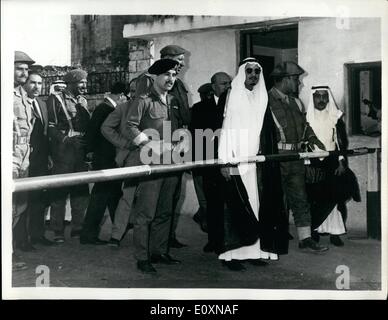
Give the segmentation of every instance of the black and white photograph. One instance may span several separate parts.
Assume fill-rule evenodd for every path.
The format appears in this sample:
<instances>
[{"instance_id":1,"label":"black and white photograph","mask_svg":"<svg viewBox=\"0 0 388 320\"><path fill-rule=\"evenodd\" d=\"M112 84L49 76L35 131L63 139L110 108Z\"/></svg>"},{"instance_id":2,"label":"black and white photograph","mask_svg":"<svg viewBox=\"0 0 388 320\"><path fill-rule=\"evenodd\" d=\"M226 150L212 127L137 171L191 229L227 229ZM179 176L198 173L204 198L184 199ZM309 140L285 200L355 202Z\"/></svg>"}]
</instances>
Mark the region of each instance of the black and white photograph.
<instances>
[{"instance_id":1,"label":"black and white photograph","mask_svg":"<svg viewBox=\"0 0 388 320\"><path fill-rule=\"evenodd\" d=\"M2 299L189 300L241 300L328 299L379 300L387 298L387 114L381 110L388 102L388 2L383 0L361 1L222 1L218 0L178 1L14 1L1 1L1 73ZM238 305L168 307L154 304L147 319L157 319L169 314L178 318L196 314L238 314Z\"/></svg>"}]
</instances>

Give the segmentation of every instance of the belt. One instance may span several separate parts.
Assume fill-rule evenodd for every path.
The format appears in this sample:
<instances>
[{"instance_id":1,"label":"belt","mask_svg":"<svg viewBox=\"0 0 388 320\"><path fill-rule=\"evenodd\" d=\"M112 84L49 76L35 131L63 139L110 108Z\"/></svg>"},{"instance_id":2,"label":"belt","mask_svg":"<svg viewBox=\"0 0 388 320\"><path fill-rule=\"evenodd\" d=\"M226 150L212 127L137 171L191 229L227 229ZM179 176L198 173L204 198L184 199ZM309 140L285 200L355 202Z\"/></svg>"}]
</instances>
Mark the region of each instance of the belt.
<instances>
[{"instance_id":1,"label":"belt","mask_svg":"<svg viewBox=\"0 0 388 320\"><path fill-rule=\"evenodd\" d=\"M15 140L16 140L15 143L18 144L29 144L30 140L30 137L28 136L17 136Z\"/></svg>"},{"instance_id":2,"label":"belt","mask_svg":"<svg viewBox=\"0 0 388 320\"><path fill-rule=\"evenodd\" d=\"M302 145L302 142L296 143L285 143L279 142L278 145L278 149L281 150L300 150Z\"/></svg>"},{"instance_id":3,"label":"belt","mask_svg":"<svg viewBox=\"0 0 388 320\"><path fill-rule=\"evenodd\" d=\"M84 134L84 132L73 131L71 130L67 132L66 130L61 130L62 133L69 136L70 137L79 136L83 136Z\"/></svg>"}]
</instances>

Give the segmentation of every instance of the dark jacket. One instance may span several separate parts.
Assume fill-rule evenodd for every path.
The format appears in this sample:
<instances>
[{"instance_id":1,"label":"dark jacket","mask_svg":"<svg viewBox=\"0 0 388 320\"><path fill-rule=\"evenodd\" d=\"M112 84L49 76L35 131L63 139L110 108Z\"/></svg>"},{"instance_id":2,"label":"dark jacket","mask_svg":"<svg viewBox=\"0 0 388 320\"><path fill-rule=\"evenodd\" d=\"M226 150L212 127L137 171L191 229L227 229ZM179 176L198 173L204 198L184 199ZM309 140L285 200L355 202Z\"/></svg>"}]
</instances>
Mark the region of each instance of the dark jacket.
<instances>
[{"instance_id":1,"label":"dark jacket","mask_svg":"<svg viewBox=\"0 0 388 320\"><path fill-rule=\"evenodd\" d=\"M49 145L48 137L47 133L48 129L48 116L47 107L45 101L40 98L36 98L40 112L41 116L34 111L35 120L33 128L30 139L31 151L29 159L30 161L29 176L39 176L48 174L48 167Z\"/></svg>"},{"instance_id":2,"label":"dark jacket","mask_svg":"<svg viewBox=\"0 0 388 320\"><path fill-rule=\"evenodd\" d=\"M101 131L101 127L103 123L110 113L114 111L115 107L111 103L109 100L105 99L102 103L98 105L94 111L90 121L87 128L85 136L87 152L93 152L93 169L107 169L115 167L115 159L116 151L114 146L102 135Z\"/></svg>"},{"instance_id":3,"label":"dark jacket","mask_svg":"<svg viewBox=\"0 0 388 320\"><path fill-rule=\"evenodd\" d=\"M275 119L282 128L285 135L286 141L281 141L284 143L298 143L302 141L307 140L306 141L316 136L313 130L309 125L303 112L299 107L294 98L290 97L290 102L288 105L282 98L274 87L268 92L268 105L271 110L273 115L277 119ZM281 135L278 127L277 129L277 138L279 142L281 139Z\"/></svg>"}]
</instances>

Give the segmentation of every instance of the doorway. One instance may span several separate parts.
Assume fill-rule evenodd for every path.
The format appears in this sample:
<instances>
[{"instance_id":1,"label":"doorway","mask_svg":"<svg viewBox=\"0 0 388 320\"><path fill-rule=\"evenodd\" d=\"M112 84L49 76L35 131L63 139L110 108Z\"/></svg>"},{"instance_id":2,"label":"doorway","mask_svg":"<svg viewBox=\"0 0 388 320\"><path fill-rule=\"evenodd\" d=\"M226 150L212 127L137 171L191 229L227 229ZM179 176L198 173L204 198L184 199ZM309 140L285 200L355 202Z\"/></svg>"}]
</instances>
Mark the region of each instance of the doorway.
<instances>
[{"instance_id":1,"label":"doorway","mask_svg":"<svg viewBox=\"0 0 388 320\"><path fill-rule=\"evenodd\" d=\"M349 92L350 132L353 134L359 134L376 137L381 135L381 62L368 62L366 63L355 63L345 64L347 75Z\"/></svg>"},{"instance_id":2,"label":"doorway","mask_svg":"<svg viewBox=\"0 0 388 320\"><path fill-rule=\"evenodd\" d=\"M273 85L273 81L269 76L276 65L285 61L289 61L298 62L298 24L290 24L292 25L280 26L267 26L253 30L241 31L240 40L241 38L240 46L241 60L242 60L248 57L253 57L257 59L262 67L267 89L268 91Z\"/></svg>"}]
</instances>

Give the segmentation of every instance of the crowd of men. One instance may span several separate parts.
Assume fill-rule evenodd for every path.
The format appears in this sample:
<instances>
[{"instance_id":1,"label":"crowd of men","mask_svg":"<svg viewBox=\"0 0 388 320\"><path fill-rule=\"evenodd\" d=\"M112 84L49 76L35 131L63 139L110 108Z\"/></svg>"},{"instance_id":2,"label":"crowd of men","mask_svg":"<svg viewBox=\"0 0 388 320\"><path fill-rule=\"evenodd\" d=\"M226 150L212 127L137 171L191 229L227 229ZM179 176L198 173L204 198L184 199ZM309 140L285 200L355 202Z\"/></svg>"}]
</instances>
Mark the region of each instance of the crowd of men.
<instances>
[{"instance_id":1,"label":"crowd of men","mask_svg":"<svg viewBox=\"0 0 388 320\"><path fill-rule=\"evenodd\" d=\"M347 142L340 111L337 107L328 87L315 87L307 111L297 96L303 69L294 62L287 61L277 65L271 74L275 84L267 93L262 67L255 58L242 60L235 78L222 71L216 73L198 89L201 101L190 107L186 86L178 75L185 66L186 50L176 45L168 45L160 51L161 58L153 63L149 69L128 84L115 83L102 102L92 111L86 98L87 72L80 69L70 70L55 87L46 101L41 99L42 77L37 73L28 73L29 66L35 62L24 52L16 51L14 76L13 179L53 174L74 173L88 170L87 162L91 162L93 170L179 162L189 153L193 160L220 159L226 163L233 163L233 158L254 156L258 154L288 154L306 150L346 150ZM330 234L331 243L338 246L344 245L339 235L345 233L346 203L349 199L360 200L356 180L343 157L334 157L308 165L309 179L303 161L240 163L224 167L209 167L191 171L200 208L193 218L209 237L204 252L214 252L226 267L234 271L245 270L245 261L255 266L266 266L269 259L276 260L280 254L288 254L288 242L292 237L289 232L289 210L293 214L300 250L321 253L329 248L319 244L319 234ZM65 224L66 202L70 199L71 215L71 237L78 237L81 244L119 246L127 231L133 229L134 252L138 270L147 273L155 273L154 264L178 265L181 261L170 255L170 248L182 248L186 246L175 237L178 223L177 206L181 194L182 172L170 172L147 177L94 183L91 193L87 184L13 194L13 263L15 271L27 267L16 251L34 251L36 245L52 246L65 243ZM112 222L112 232L109 242L99 239L100 228L107 208ZM50 207L50 228L55 233L52 241L45 236L45 215ZM334 194L330 185L352 185L346 193L337 188ZM213 132L212 137L198 135L199 130Z\"/></svg>"}]
</instances>

